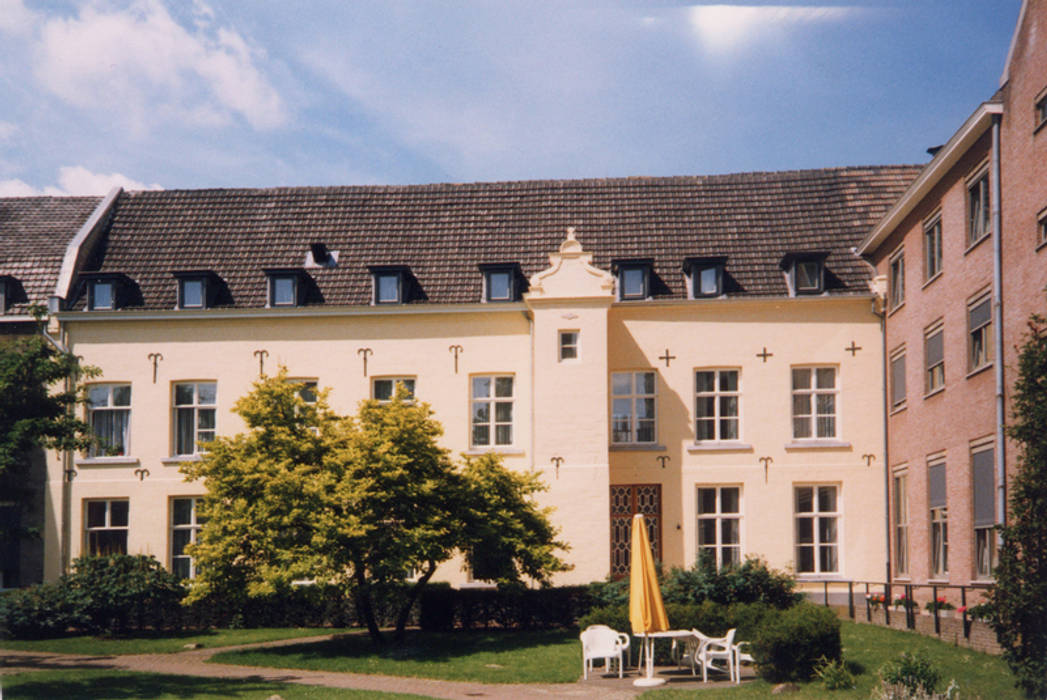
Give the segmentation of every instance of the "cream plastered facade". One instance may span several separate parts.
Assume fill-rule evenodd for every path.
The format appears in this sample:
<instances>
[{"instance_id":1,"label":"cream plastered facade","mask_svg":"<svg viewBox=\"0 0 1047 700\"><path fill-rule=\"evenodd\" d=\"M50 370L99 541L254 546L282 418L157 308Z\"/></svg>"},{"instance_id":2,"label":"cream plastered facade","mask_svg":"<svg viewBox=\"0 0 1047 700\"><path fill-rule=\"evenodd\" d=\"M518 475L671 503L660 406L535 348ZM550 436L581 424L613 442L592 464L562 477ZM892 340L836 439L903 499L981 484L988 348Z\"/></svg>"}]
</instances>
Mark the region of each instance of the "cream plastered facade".
<instances>
[{"instance_id":1,"label":"cream plastered facade","mask_svg":"<svg viewBox=\"0 0 1047 700\"><path fill-rule=\"evenodd\" d=\"M610 568L610 486L659 483L661 490L661 539L665 564L690 567L697 555L697 488L704 486L740 486L742 554L763 556L776 568L792 567L795 559L794 488L810 484L837 487L838 570L806 578L880 579L884 570L881 353L880 325L869 296L616 302L614 276L593 266L581 244L570 233L546 270L532 277L524 302L468 305L135 312L64 312L57 317L64 344L104 374L91 382L131 384L130 440L126 457L87 459L82 455L49 455L45 577L52 581L85 547L85 503L94 499L125 499L129 501L128 552L150 554L170 565L171 498L202 495L204 486L184 481L174 455L173 393L176 382L208 381L217 383L216 432L229 436L245 429L231 408L260 374L286 365L290 376L331 388L329 401L336 412L349 413L370 396L375 377L414 377L418 399L429 403L444 428L443 445L454 454L470 453L471 378L486 375L513 376L513 444L496 448L511 469L540 471L550 489L540 496L571 549L564 556L575 568L557 577L556 584L583 583L606 577ZM736 368L740 379L740 436L732 444L695 444L695 370L707 368ZM797 443L792 438L791 369L802 366L835 367L837 432L834 440ZM622 371L656 372L656 440L648 445L611 445L611 374ZM578 358L560 359L560 331L577 332ZM436 578L464 584L468 576L457 560L441 566Z\"/></svg>"}]
</instances>

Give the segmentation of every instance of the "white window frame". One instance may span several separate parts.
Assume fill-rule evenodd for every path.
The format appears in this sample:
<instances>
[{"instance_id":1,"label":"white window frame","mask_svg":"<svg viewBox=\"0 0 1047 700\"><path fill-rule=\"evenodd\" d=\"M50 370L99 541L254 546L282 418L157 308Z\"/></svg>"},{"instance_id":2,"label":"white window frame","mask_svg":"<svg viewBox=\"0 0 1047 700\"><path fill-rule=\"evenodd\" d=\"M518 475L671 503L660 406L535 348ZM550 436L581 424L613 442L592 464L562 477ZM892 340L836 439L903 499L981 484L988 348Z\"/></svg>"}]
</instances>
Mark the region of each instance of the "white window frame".
<instances>
[{"instance_id":1,"label":"white window frame","mask_svg":"<svg viewBox=\"0 0 1047 700\"><path fill-rule=\"evenodd\" d=\"M211 440L217 435L217 382L213 380L183 381L172 382L171 396L172 408L172 456L192 456L200 454L199 443ZM179 451L182 415L188 415L180 412L192 410L193 432L193 443L192 452ZM193 386L193 403L178 403L178 386ZM202 385L209 385L214 387L214 403L201 403L199 399L200 389ZM211 427L201 425L203 412L211 412Z\"/></svg>"},{"instance_id":2,"label":"white window frame","mask_svg":"<svg viewBox=\"0 0 1047 700\"><path fill-rule=\"evenodd\" d=\"M936 580L944 580L948 578L949 571L948 566L948 506L930 508L930 538L929 542L931 559L930 566L930 578Z\"/></svg>"},{"instance_id":3,"label":"white window frame","mask_svg":"<svg viewBox=\"0 0 1047 700\"><path fill-rule=\"evenodd\" d=\"M828 483L814 483L810 484L794 484L793 493L794 519L794 542L797 574L803 576L839 575L842 570L841 551L843 519L841 489L840 484ZM821 510L819 499L819 489L833 489L836 510ZM812 511L799 511L799 493L800 489L811 489ZM801 548L810 548L813 553L813 570L807 571L801 570ZM812 542L801 542L800 531L801 520L811 520ZM832 529L835 536L831 541L822 537L821 524L822 519L831 519L833 523ZM822 551L831 552L835 563L835 568L830 569L822 565Z\"/></svg>"},{"instance_id":4,"label":"white window frame","mask_svg":"<svg viewBox=\"0 0 1047 700\"><path fill-rule=\"evenodd\" d=\"M1037 228L1036 247L1037 249L1046 245L1047 245L1047 208L1037 214Z\"/></svg>"},{"instance_id":5,"label":"white window frame","mask_svg":"<svg viewBox=\"0 0 1047 700\"><path fill-rule=\"evenodd\" d=\"M83 506L83 555L105 555L113 552L98 551L92 546L91 537L92 533L109 532L123 532L123 554L128 553L129 527L129 498L101 498L99 499L86 499L82 502ZM105 507L104 512L104 522L100 525L89 525L90 506L95 503L103 503ZM123 525L113 523L113 503L121 503L126 505L126 521Z\"/></svg>"},{"instance_id":6,"label":"white window frame","mask_svg":"<svg viewBox=\"0 0 1047 700\"><path fill-rule=\"evenodd\" d=\"M987 165L980 168L977 172L966 181L966 227L967 235L966 240L968 249L972 247L992 233L992 226L989 171Z\"/></svg>"},{"instance_id":7,"label":"white window frame","mask_svg":"<svg viewBox=\"0 0 1047 700\"><path fill-rule=\"evenodd\" d=\"M987 291L978 295L967 304L967 346L968 372L972 373L983 369L992 365L994 360L992 331L993 327L993 313L991 293ZM974 328L971 324L971 315L973 310L983 305L987 304L988 310L987 320ZM976 355L976 337L981 341L981 352Z\"/></svg>"},{"instance_id":8,"label":"white window frame","mask_svg":"<svg viewBox=\"0 0 1047 700\"><path fill-rule=\"evenodd\" d=\"M657 372L652 370L634 370L634 371L612 372L611 377L611 440L613 444L628 445L643 445L656 444L658 435L657 424L657 389L658 381ZM651 392L637 390L637 380L639 376L650 377ZM651 407L649 416L640 417L637 408L641 402L649 402ZM629 384L628 392L620 391L616 386L618 377L628 377ZM650 439L641 439L641 423L650 428ZM622 407L627 402L628 412L620 411L616 406ZM628 423L623 427L615 427L625 421Z\"/></svg>"},{"instance_id":9,"label":"white window frame","mask_svg":"<svg viewBox=\"0 0 1047 700\"><path fill-rule=\"evenodd\" d=\"M203 523L198 519L197 508L202 496L174 496L169 499L169 547L168 558L170 571L176 575L180 575L176 570L176 560L185 560L188 564L188 573L180 578L194 579L197 573L195 562L192 557L187 554L175 554L175 533L179 531L189 531L189 541L185 544L196 544ZM190 501L190 519L188 523L175 523L175 501Z\"/></svg>"},{"instance_id":10,"label":"white window frame","mask_svg":"<svg viewBox=\"0 0 1047 700\"><path fill-rule=\"evenodd\" d=\"M889 398L890 404L890 410L895 411L904 408L907 404L907 356L906 347L904 344L890 353L888 367L890 386ZM896 391L898 387L896 383L895 362L902 362L901 369L902 380L900 389L901 393L900 397L896 397Z\"/></svg>"},{"instance_id":11,"label":"white window frame","mask_svg":"<svg viewBox=\"0 0 1047 700\"><path fill-rule=\"evenodd\" d=\"M130 383L103 383L88 385L87 390L89 399L87 407L88 417L92 435L95 439L89 450L89 458L126 456L130 454L130 433L132 401ZM100 426L95 422L105 416L114 418L118 415L123 415L123 424L121 444L121 449L114 451L103 448L98 441L100 437L98 430ZM116 389L127 389L127 404L116 404ZM99 405L94 402L96 393L101 390L106 390L105 404Z\"/></svg>"},{"instance_id":12,"label":"white window frame","mask_svg":"<svg viewBox=\"0 0 1047 700\"><path fill-rule=\"evenodd\" d=\"M558 358L560 362L572 362L580 359L580 331L577 329L564 329L558 331Z\"/></svg>"},{"instance_id":13,"label":"white window frame","mask_svg":"<svg viewBox=\"0 0 1047 700\"><path fill-rule=\"evenodd\" d=\"M893 311L903 305L905 300L905 264L904 247L900 247L890 255L888 266L888 277L889 281L888 292L889 309Z\"/></svg>"},{"instance_id":14,"label":"white window frame","mask_svg":"<svg viewBox=\"0 0 1047 700\"><path fill-rule=\"evenodd\" d=\"M702 444L728 441L733 442L741 440L741 368L718 368L695 368L694 373L695 401L694 406L695 415L694 426L695 442ZM713 377L713 391L699 391L698 378L700 373L711 373ZM713 424L713 438L700 438L699 423L711 420ZM713 399L713 416L703 415L699 406L702 399ZM723 389L722 377L723 373L734 373L735 390ZM733 421L735 435L724 437L724 422ZM724 408L730 405L730 399L734 399L734 415L725 414Z\"/></svg>"},{"instance_id":15,"label":"white window frame","mask_svg":"<svg viewBox=\"0 0 1047 700\"><path fill-rule=\"evenodd\" d=\"M703 555L707 552L711 553L717 569L740 564L744 561L744 546L742 532L743 513L742 486L731 484L727 485L699 484L696 487L696 562L701 562ZM736 491L737 511L723 511L723 492L726 488ZM715 491L715 509L711 512L702 512L702 490ZM714 521L714 543L702 545L702 522ZM724 521L733 521L737 542L725 542ZM734 553L729 559L724 555L729 552Z\"/></svg>"},{"instance_id":16,"label":"white window frame","mask_svg":"<svg viewBox=\"0 0 1047 700\"><path fill-rule=\"evenodd\" d=\"M899 469L894 472L892 479L892 515L894 558L894 571L897 576L906 576L910 575L909 542L909 520L908 469Z\"/></svg>"},{"instance_id":17,"label":"white window frame","mask_svg":"<svg viewBox=\"0 0 1047 700\"><path fill-rule=\"evenodd\" d=\"M836 365L797 365L791 367L790 378L792 391L791 396L792 433L794 441L819 441L839 439L841 434L839 397L840 393L840 371ZM833 388L819 387L818 372L831 369L833 373ZM807 386L798 388L796 382L796 372L807 370L811 380ZM797 397L809 396L809 413L797 413ZM831 418L833 429L831 433L820 434L819 420ZM823 411L819 409L819 397L832 397L832 411ZM799 420L806 420L808 436L799 436L797 430Z\"/></svg>"},{"instance_id":18,"label":"white window frame","mask_svg":"<svg viewBox=\"0 0 1047 700\"><path fill-rule=\"evenodd\" d=\"M515 444L514 418L516 386L515 375L507 373L498 374L479 374L470 376L470 446L475 449L492 449L510 447ZM482 395L477 393L479 380L488 380L487 393ZM479 428L486 428L486 440L478 440ZM509 435L508 440L498 438L500 427L503 433L507 428ZM509 394L504 394L505 380L509 380ZM479 410L486 410L486 418L480 419ZM508 410L508 418L500 412L502 410Z\"/></svg>"},{"instance_id":19,"label":"white window frame","mask_svg":"<svg viewBox=\"0 0 1047 700\"><path fill-rule=\"evenodd\" d=\"M937 278L943 272L943 246L941 213L939 212L925 222L923 230L924 276L925 283Z\"/></svg>"},{"instance_id":20,"label":"white window frame","mask_svg":"<svg viewBox=\"0 0 1047 700\"><path fill-rule=\"evenodd\" d=\"M371 387L371 398L381 403L389 403L395 395L396 387L397 383L403 383L408 390L410 394L409 400L414 400L416 395L417 381L415 376L402 375L392 376L377 376L372 378ZM380 398L378 395L378 386L379 382L384 383L389 382L390 393L388 398Z\"/></svg>"},{"instance_id":21,"label":"white window frame","mask_svg":"<svg viewBox=\"0 0 1047 700\"><path fill-rule=\"evenodd\" d=\"M944 325L944 320L939 320L924 330L924 393L927 397L945 388L946 377ZM929 365L928 354L928 346L931 339L937 335L941 335L942 357L939 362Z\"/></svg>"}]
</instances>

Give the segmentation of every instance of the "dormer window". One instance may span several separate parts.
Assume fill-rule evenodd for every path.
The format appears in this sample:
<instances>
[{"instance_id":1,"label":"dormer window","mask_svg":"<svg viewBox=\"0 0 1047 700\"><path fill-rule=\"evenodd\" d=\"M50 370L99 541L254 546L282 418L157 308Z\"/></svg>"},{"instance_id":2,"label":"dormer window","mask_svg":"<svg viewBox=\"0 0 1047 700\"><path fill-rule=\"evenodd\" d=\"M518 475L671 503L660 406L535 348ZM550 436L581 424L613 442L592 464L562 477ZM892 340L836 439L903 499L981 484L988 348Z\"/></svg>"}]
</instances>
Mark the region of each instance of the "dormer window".
<instances>
[{"instance_id":1,"label":"dormer window","mask_svg":"<svg viewBox=\"0 0 1047 700\"><path fill-rule=\"evenodd\" d=\"M650 296L650 282L651 262L647 260L636 260L632 261L624 261L615 263L617 274L619 300L644 300Z\"/></svg>"},{"instance_id":2,"label":"dormer window","mask_svg":"<svg viewBox=\"0 0 1047 700\"><path fill-rule=\"evenodd\" d=\"M308 276L300 269L277 269L273 270L265 270L268 280L268 307L294 307L303 305L306 296L304 281L308 280Z\"/></svg>"},{"instance_id":3,"label":"dormer window","mask_svg":"<svg viewBox=\"0 0 1047 700\"><path fill-rule=\"evenodd\" d=\"M787 271L792 293L798 295L820 294L825 290L824 276L825 270L824 262L829 253L822 252L804 252L802 253L790 253L783 257L781 264L782 268Z\"/></svg>"},{"instance_id":4,"label":"dormer window","mask_svg":"<svg viewBox=\"0 0 1047 700\"><path fill-rule=\"evenodd\" d=\"M105 272L95 272L82 274L82 289L86 289L86 309L92 311L99 311L114 310L137 303L137 288L133 281L121 273Z\"/></svg>"},{"instance_id":5,"label":"dormer window","mask_svg":"<svg viewBox=\"0 0 1047 700\"><path fill-rule=\"evenodd\" d=\"M407 303L411 284L409 268L401 265L370 266L373 279L373 286L372 303L376 305L396 304Z\"/></svg>"},{"instance_id":6,"label":"dormer window","mask_svg":"<svg viewBox=\"0 0 1047 700\"><path fill-rule=\"evenodd\" d=\"M200 278L188 278L179 280L179 307L184 309L187 308L205 308L206 287L206 283L204 279Z\"/></svg>"},{"instance_id":7,"label":"dormer window","mask_svg":"<svg viewBox=\"0 0 1047 700\"><path fill-rule=\"evenodd\" d=\"M723 294L723 277L726 258L722 257L688 258L685 262L685 268L689 276L691 299L717 297Z\"/></svg>"},{"instance_id":8,"label":"dormer window","mask_svg":"<svg viewBox=\"0 0 1047 700\"><path fill-rule=\"evenodd\" d=\"M516 301L519 297L520 286L518 282L519 278L519 270L516 264L485 264L480 266L483 276L483 302L509 302Z\"/></svg>"},{"instance_id":9,"label":"dormer window","mask_svg":"<svg viewBox=\"0 0 1047 700\"><path fill-rule=\"evenodd\" d=\"M114 280L93 280L89 282L88 305L89 310L112 310L116 308L116 286Z\"/></svg>"},{"instance_id":10,"label":"dormer window","mask_svg":"<svg viewBox=\"0 0 1047 700\"><path fill-rule=\"evenodd\" d=\"M9 298L8 289L9 285L8 280L4 278L0 278L0 314L6 314L8 307L8 296Z\"/></svg>"}]
</instances>

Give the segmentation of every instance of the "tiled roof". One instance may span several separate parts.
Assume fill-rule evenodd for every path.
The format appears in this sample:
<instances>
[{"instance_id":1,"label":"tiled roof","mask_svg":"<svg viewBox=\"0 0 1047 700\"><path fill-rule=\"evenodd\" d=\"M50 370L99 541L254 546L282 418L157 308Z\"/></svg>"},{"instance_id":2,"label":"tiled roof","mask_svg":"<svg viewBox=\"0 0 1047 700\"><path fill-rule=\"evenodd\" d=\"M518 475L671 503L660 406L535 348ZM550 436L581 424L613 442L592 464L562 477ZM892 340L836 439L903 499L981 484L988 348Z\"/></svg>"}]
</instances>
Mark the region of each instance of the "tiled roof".
<instances>
[{"instance_id":1,"label":"tiled roof","mask_svg":"<svg viewBox=\"0 0 1047 700\"><path fill-rule=\"evenodd\" d=\"M139 286L142 309L172 309L177 299L173 271L211 270L225 281L235 307L266 306L266 269L301 268L311 243L320 242L339 254L337 268L308 270L319 292L317 301L328 305L367 305L372 300L370 265L408 265L423 294L414 303L480 302L482 288L480 263L516 262L527 277L548 266L548 254L557 250L570 225L586 250L594 253L594 264L607 270L616 258L652 258L657 278L652 287L655 298L687 298L681 266L688 256L726 256L731 296L787 295L787 288L779 264L784 253L807 250L830 251L826 263L830 293L865 293L870 268L849 251L902 193L920 169L914 166L879 166L713 176L383 186L143 191L123 194L117 201L98 272L123 273Z\"/></svg>"},{"instance_id":2,"label":"tiled roof","mask_svg":"<svg viewBox=\"0 0 1047 700\"><path fill-rule=\"evenodd\" d=\"M24 198L0 198L0 276L13 276L21 285L25 294L25 301L19 301L7 309L7 314L26 315L29 302L44 303L53 293L67 245L100 202L102 197L28 197Z\"/></svg>"}]
</instances>

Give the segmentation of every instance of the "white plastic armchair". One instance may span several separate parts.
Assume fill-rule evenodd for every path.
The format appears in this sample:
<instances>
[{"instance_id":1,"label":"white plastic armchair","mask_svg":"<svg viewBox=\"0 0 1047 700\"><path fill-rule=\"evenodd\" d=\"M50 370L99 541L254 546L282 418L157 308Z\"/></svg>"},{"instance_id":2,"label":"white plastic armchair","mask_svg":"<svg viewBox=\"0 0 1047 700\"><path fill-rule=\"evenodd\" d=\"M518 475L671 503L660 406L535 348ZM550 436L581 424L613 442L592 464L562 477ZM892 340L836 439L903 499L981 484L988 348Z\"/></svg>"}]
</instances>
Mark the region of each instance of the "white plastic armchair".
<instances>
[{"instance_id":1,"label":"white plastic armchair","mask_svg":"<svg viewBox=\"0 0 1047 700\"><path fill-rule=\"evenodd\" d=\"M730 629L724 638L710 638L695 629L691 632L699 639L700 643L694 657L696 664L701 666L703 674L703 682L707 682L708 670L721 671L726 671L733 682L736 678L735 650L734 643L735 629ZM722 668L716 665L716 661L724 661L726 665Z\"/></svg>"},{"instance_id":2,"label":"white plastic armchair","mask_svg":"<svg viewBox=\"0 0 1047 700\"><path fill-rule=\"evenodd\" d=\"M735 682L740 684L741 664L746 663L753 664L755 661L753 657L749 652L750 643L746 641L740 641L733 645L734 654Z\"/></svg>"},{"instance_id":3,"label":"white plastic armchair","mask_svg":"<svg viewBox=\"0 0 1047 700\"><path fill-rule=\"evenodd\" d=\"M629 637L623 633L619 633L606 625L593 625L586 628L580 635L583 657L583 679L587 680L595 659L603 659L605 671L610 671L610 662L615 658L618 662L618 672L619 678L623 678L624 658L624 653L629 647Z\"/></svg>"}]
</instances>

